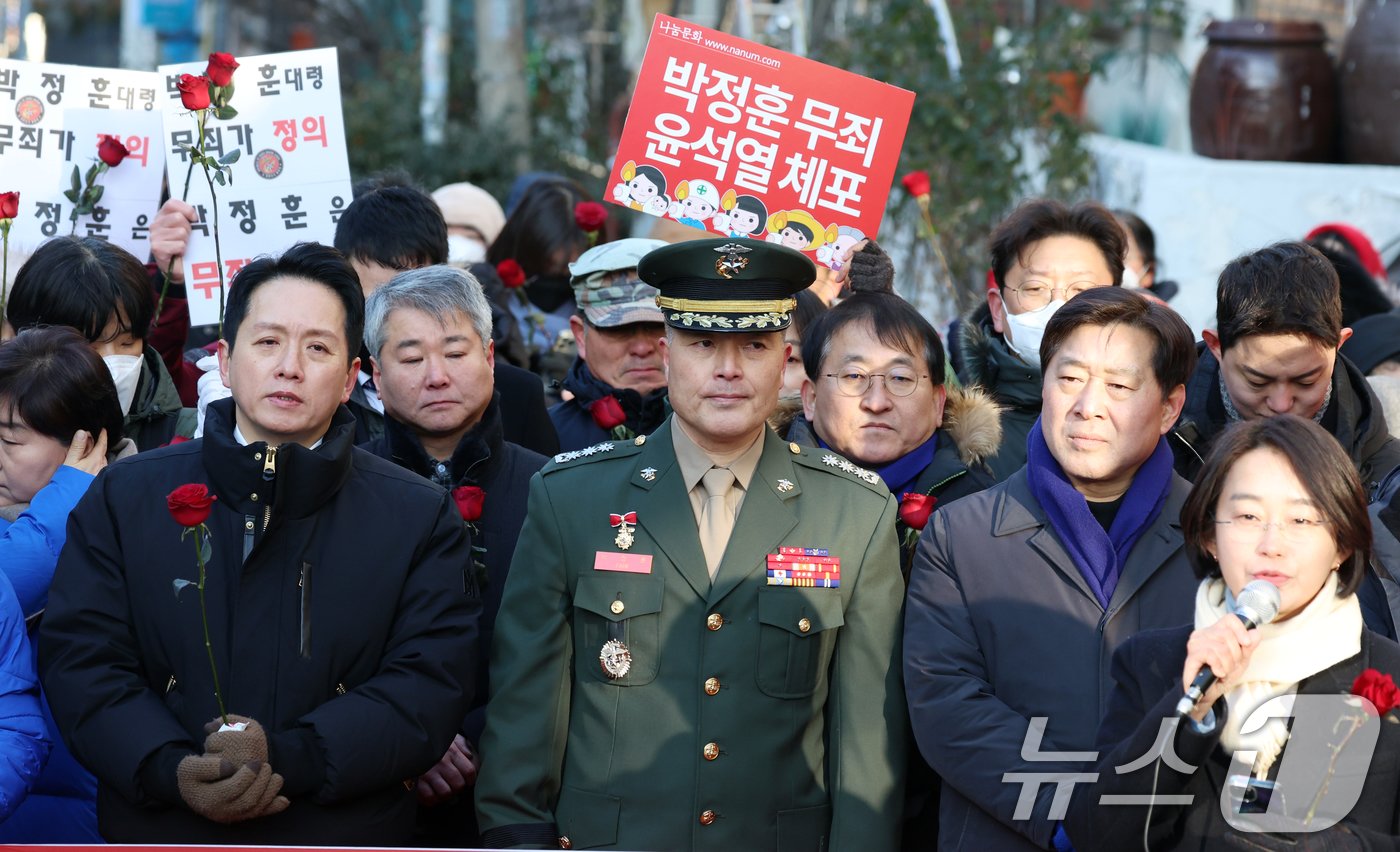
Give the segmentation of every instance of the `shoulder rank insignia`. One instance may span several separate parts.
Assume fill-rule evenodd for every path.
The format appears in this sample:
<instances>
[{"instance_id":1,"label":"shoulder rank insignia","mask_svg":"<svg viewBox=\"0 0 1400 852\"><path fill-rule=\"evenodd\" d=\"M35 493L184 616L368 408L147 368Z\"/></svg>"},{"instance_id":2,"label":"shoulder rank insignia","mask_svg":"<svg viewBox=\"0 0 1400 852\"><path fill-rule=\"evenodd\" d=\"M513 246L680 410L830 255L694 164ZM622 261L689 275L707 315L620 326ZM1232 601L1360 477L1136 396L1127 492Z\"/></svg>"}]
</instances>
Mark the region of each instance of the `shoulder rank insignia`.
<instances>
[{"instance_id":1,"label":"shoulder rank insignia","mask_svg":"<svg viewBox=\"0 0 1400 852\"><path fill-rule=\"evenodd\" d=\"M835 467L845 472L853 475L872 485L882 482L879 475L857 466L845 459L829 453L822 457L822 462L829 466Z\"/></svg>"},{"instance_id":2,"label":"shoulder rank insignia","mask_svg":"<svg viewBox=\"0 0 1400 852\"><path fill-rule=\"evenodd\" d=\"M560 453L553 457L553 461L557 463L561 463L573 461L579 458L588 457L595 455L599 453L609 452L614 449L614 445L612 441L606 441L579 450Z\"/></svg>"}]
</instances>

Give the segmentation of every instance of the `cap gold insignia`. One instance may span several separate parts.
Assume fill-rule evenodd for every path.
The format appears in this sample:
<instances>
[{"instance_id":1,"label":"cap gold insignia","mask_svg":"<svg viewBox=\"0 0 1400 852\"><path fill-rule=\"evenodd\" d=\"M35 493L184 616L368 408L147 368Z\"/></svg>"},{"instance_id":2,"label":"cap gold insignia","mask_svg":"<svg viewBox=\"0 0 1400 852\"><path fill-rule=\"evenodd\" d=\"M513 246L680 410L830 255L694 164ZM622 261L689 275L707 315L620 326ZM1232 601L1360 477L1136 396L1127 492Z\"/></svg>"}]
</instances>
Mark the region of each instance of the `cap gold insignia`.
<instances>
[{"instance_id":1,"label":"cap gold insignia","mask_svg":"<svg viewBox=\"0 0 1400 852\"><path fill-rule=\"evenodd\" d=\"M741 256L752 250L738 243L728 243L713 250L724 255L715 261L715 271L725 279L732 279L739 272L745 269L749 263L749 258Z\"/></svg>"},{"instance_id":2,"label":"cap gold insignia","mask_svg":"<svg viewBox=\"0 0 1400 852\"><path fill-rule=\"evenodd\" d=\"M609 639L602 646L599 657L601 667L606 676L610 679L618 679L626 676L632 663L632 656L630 651L624 643L616 639Z\"/></svg>"}]
</instances>

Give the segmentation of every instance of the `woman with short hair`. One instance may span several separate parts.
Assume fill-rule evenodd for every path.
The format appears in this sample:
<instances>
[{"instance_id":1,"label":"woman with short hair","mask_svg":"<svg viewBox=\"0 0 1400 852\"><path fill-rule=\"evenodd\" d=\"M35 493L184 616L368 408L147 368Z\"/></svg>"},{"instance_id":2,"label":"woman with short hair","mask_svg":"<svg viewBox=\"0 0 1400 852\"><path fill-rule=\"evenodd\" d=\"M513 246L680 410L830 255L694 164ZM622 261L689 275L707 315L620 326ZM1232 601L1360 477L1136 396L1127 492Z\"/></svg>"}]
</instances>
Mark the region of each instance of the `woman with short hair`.
<instances>
[{"instance_id":1,"label":"woman with short hair","mask_svg":"<svg viewBox=\"0 0 1400 852\"><path fill-rule=\"evenodd\" d=\"M1098 736L1100 761L1095 785L1077 788L1065 829L1076 850L1354 849L1395 848L1392 836L1400 829L1400 725L1382 723L1352 692L1382 697L1364 683L1386 685L1400 670L1400 646L1365 629L1355 591L1366 580L1371 546L1370 521L1358 473L1336 440L1317 424L1290 414L1238 423L1219 439L1181 512L1181 525L1189 556L1200 579L1194 625L1144 632L1125 642L1112 663L1116 685ZM1246 585L1262 581L1278 589L1277 617L1253 630L1232 612ZM1205 665L1217 678L1194 705L1182 696ZM1103 800L1104 795L1137 797L1134 802ZM1283 756L1292 749L1302 758L1286 764ZM1165 729L1169 738L1165 752L1157 742ZM1347 768L1368 765L1363 777ZM1377 742L1374 754L1365 753L1366 742ZM1178 703L1190 710L1178 717Z\"/></svg>"}]
</instances>

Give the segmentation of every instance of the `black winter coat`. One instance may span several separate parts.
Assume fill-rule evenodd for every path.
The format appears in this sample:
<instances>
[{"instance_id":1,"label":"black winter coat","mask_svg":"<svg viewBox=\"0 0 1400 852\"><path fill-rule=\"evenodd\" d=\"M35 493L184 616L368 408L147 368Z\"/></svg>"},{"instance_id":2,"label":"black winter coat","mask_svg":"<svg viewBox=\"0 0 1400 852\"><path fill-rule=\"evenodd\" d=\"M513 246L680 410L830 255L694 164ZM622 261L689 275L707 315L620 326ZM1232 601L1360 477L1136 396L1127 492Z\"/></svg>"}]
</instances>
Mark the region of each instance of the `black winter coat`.
<instances>
[{"instance_id":1,"label":"black winter coat","mask_svg":"<svg viewBox=\"0 0 1400 852\"><path fill-rule=\"evenodd\" d=\"M205 438L135 456L105 468L70 517L68 544L60 557L40 638L40 668L58 727L77 758L99 778L98 827L109 842L400 845L410 839L417 801L401 782L430 768L448 748L472 699L480 601L465 572L470 544L457 509L442 489L352 446L355 423L342 406L320 447L239 445L233 437L232 399L209 406ZM203 751L203 726L218 714L195 587L175 593L174 581L199 579L194 547L164 506L166 493L185 483L206 483L217 498L206 523L212 540L205 592L212 648L227 710L259 721L269 735L269 763L284 776L291 806L280 814L223 827L194 814L181 801L173 773L180 758Z\"/></svg>"},{"instance_id":2,"label":"black winter coat","mask_svg":"<svg viewBox=\"0 0 1400 852\"><path fill-rule=\"evenodd\" d=\"M479 533L472 543L485 550L481 557L486 567L486 579L482 593L483 606L480 624L482 663L478 668L473 707L461 731L471 743L479 742L489 690L487 657L507 575L525 517L530 478L550 460L546 457L503 439L498 394L484 413L480 423L465 435L448 463L451 488L469 485L481 487L486 493L481 518L474 524ZM409 428L394 419L385 418L385 435L363 449L428 479L433 479L435 466Z\"/></svg>"},{"instance_id":3,"label":"black winter coat","mask_svg":"<svg viewBox=\"0 0 1400 852\"><path fill-rule=\"evenodd\" d=\"M616 397L627 416L625 425L635 435L651 435L669 414L664 387L644 396L634 390L613 388L592 374L585 361L576 358L562 384L563 389L573 394L573 398L560 402L549 408L549 414L558 435L560 449L564 451L579 450L613 438L612 434L595 423L588 406L603 396L612 395Z\"/></svg>"}]
</instances>

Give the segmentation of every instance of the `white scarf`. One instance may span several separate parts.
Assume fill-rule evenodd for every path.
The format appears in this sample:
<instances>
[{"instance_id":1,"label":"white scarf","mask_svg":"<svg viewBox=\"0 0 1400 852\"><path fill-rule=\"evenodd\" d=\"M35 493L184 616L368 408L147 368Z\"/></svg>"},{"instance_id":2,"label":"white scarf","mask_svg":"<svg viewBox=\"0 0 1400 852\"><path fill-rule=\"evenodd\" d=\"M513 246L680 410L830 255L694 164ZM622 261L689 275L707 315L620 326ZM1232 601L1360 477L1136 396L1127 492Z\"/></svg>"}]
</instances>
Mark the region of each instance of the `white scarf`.
<instances>
[{"instance_id":1,"label":"white scarf","mask_svg":"<svg viewBox=\"0 0 1400 852\"><path fill-rule=\"evenodd\" d=\"M1221 735L1221 745L1230 753L1243 750L1256 752L1254 774L1265 779L1288 737L1287 714L1291 712L1292 698L1300 681L1359 653L1363 622L1357 596L1337 597L1338 575L1333 570L1314 599L1289 620L1259 626L1260 641L1252 654L1248 666L1225 697L1229 713ZM1195 629L1209 627L1228 614L1234 602L1221 578L1203 580L1196 595ZM1257 708L1276 696L1284 696L1283 704L1266 723L1244 734L1242 725Z\"/></svg>"}]
</instances>

